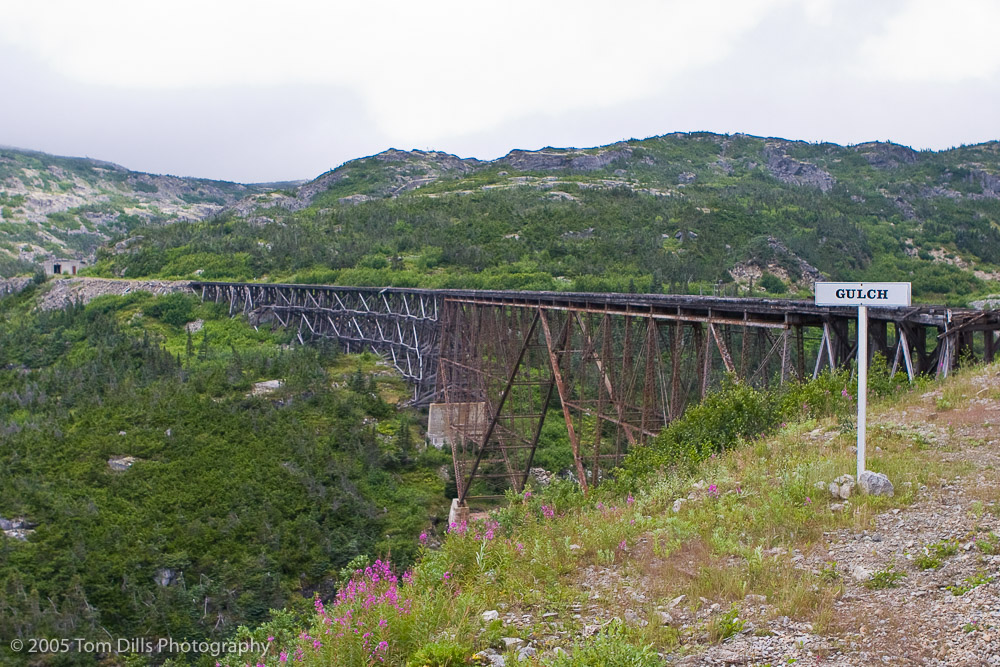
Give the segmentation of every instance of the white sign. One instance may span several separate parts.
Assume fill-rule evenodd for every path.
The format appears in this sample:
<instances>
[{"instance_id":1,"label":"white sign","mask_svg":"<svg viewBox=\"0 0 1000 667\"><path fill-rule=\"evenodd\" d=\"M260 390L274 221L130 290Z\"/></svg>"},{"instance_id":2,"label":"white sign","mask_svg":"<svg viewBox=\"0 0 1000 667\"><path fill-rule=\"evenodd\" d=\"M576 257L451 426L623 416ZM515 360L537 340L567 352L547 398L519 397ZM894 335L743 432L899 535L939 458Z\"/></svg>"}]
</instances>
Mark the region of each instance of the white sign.
<instances>
[{"instance_id":1,"label":"white sign","mask_svg":"<svg viewBox=\"0 0 1000 667\"><path fill-rule=\"evenodd\" d=\"M819 306L859 306L882 307L903 307L911 305L911 282L889 282L851 283L817 282L815 286L815 304Z\"/></svg>"},{"instance_id":2,"label":"white sign","mask_svg":"<svg viewBox=\"0 0 1000 667\"><path fill-rule=\"evenodd\" d=\"M857 460L857 481L865 470L868 351L868 306L892 307L909 306L911 302L911 283L830 283L816 282L815 287L815 304L819 306L856 306L858 310L857 345L858 379Z\"/></svg>"}]
</instances>

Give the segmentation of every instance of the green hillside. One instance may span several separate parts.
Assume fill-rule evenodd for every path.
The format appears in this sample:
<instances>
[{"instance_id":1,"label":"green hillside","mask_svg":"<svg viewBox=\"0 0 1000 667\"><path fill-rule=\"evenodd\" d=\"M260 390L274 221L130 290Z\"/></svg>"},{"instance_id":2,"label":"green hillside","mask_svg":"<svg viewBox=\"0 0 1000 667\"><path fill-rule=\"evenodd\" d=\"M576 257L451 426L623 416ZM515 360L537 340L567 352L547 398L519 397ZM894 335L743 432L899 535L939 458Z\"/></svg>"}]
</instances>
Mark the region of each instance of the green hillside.
<instances>
[{"instance_id":1,"label":"green hillside","mask_svg":"<svg viewBox=\"0 0 1000 667\"><path fill-rule=\"evenodd\" d=\"M438 469L450 460L446 453L423 447L416 414L395 404L409 393L402 381L372 356L344 356L332 349L289 347L279 335L260 332L220 308L181 293L160 297L138 292L56 311L35 310L41 286L32 286L20 295L0 299L0 559L0 633L5 637L169 637L218 640L230 636L238 625L268 619L268 609L288 605L315 592L332 595L341 569L358 556L386 552L404 563L416 557L418 535L447 510L444 484ZM28 664L95 664L95 656L77 654L28 660Z\"/></svg>"},{"instance_id":2,"label":"green hillside","mask_svg":"<svg viewBox=\"0 0 1000 667\"><path fill-rule=\"evenodd\" d=\"M441 153L390 151L348 163L296 189L249 196L209 219L135 230L132 237L100 251L96 274L108 276L258 280L377 285L532 289L804 294L815 279L912 281L917 300L963 303L1000 290L1000 145L996 142L941 151L918 151L885 142L846 147L738 135L670 134L593 149L517 150L496 161L464 160Z\"/></svg>"},{"instance_id":3,"label":"green hillside","mask_svg":"<svg viewBox=\"0 0 1000 667\"><path fill-rule=\"evenodd\" d=\"M249 194L272 189L275 185L248 185L204 179L157 175L131 171L113 163L85 158L58 157L39 152L0 147L0 277L34 269L33 264L50 256L87 258L112 236L127 233L137 228L175 221L196 221L218 213L224 207Z\"/></svg>"}]
</instances>

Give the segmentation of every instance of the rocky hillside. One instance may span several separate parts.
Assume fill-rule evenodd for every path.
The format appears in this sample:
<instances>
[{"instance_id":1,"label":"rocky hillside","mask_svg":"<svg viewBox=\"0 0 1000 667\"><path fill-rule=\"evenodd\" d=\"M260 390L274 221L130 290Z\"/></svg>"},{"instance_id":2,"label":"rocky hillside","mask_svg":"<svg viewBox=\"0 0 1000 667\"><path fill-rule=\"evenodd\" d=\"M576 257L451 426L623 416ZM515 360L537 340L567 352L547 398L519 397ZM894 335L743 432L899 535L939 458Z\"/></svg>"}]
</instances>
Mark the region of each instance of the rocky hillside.
<instances>
[{"instance_id":1,"label":"rocky hillside","mask_svg":"<svg viewBox=\"0 0 1000 667\"><path fill-rule=\"evenodd\" d=\"M149 174L131 171L113 163L83 158L68 158L10 148L0 149L0 257L29 263L54 255L62 257L86 257L111 237L147 225L201 220L250 193L272 189L275 185L245 185L220 181Z\"/></svg>"},{"instance_id":2,"label":"rocky hillside","mask_svg":"<svg viewBox=\"0 0 1000 667\"><path fill-rule=\"evenodd\" d=\"M307 183L281 190L183 180L192 190L174 195L168 178L128 174L117 187L131 188L136 207L109 214L125 236L99 253L97 273L109 277L200 278L492 288L715 292L729 294L807 294L815 279L912 281L917 299L965 304L1000 293L1000 143L994 142L937 152L878 142L844 146L749 136L679 133L585 149L517 150L490 162L436 152L392 150L351 161ZM46 234L79 243L103 212L78 210L72 231L50 223ZM175 223L135 227L122 221L161 223L172 215ZM59 222L66 213L45 213L48 222ZM215 214L199 223L185 221Z\"/></svg>"}]
</instances>

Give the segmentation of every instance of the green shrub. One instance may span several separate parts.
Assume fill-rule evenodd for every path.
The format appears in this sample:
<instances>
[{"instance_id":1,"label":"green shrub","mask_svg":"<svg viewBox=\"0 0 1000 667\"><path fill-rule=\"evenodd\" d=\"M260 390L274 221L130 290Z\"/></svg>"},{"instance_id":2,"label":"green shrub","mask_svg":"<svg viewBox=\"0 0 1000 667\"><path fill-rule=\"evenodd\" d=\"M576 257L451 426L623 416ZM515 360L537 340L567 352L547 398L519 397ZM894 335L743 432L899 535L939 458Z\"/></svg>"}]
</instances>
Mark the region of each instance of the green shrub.
<instances>
[{"instance_id":1,"label":"green shrub","mask_svg":"<svg viewBox=\"0 0 1000 667\"><path fill-rule=\"evenodd\" d=\"M182 326L194 319L193 312L198 302L194 296L179 292L175 292L161 297L143 308L143 313L148 316L156 318L167 324L174 326Z\"/></svg>"},{"instance_id":2,"label":"green shrub","mask_svg":"<svg viewBox=\"0 0 1000 667\"><path fill-rule=\"evenodd\" d=\"M547 664L553 667L594 667L598 666L617 667L652 667L661 665L662 661L650 645L639 645L632 640L625 625L618 620L610 624L594 638L577 643L570 653L560 654Z\"/></svg>"},{"instance_id":3,"label":"green shrub","mask_svg":"<svg viewBox=\"0 0 1000 667\"><path fill-rule=\"evenodd\" d=\"M774 275L768 272L764 272L760 278L759 285L764 288L767 292L774 294L783 294L788 292L787 287L781 279Z\"/></svg>"},{"instance_id":4,"label":"green shrub","mask_svg":"<svg viewBox=\"0 0 1000 667\"><path fill-rule=\"evenodd\" d=\"M407 663L408 667L457 667L465 664L469 653L469 649L450 640L442 640L424 645L414 653Z\"/></svg>"},{"instance_id":5,"label":"green shrub","mask_svg":"<svg viewBox=\"0 0 1000 667\"><path fill-rule=\"evenodd\" d=\"M906 573L896 570L894 565L890 565L884 569L874 572L868 581L864 582L864 585L871 590L879 590L889 588L897 587L902 579L906 577Z\"/></svg>"}]
</instances>

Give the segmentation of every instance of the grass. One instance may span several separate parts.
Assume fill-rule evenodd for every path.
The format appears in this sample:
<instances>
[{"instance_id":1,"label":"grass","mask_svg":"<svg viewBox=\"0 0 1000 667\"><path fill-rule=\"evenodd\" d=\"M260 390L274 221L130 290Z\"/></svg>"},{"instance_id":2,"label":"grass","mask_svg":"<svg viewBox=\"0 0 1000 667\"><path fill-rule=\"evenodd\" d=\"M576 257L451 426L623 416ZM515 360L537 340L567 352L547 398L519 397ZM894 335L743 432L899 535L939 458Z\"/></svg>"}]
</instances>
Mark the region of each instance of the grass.
<instances>
[{"instance_id":1,"label":"grass","mask_svg":"<svg viewBox=\"0 0 1000 667\"><path fill-rule=\"evenodd\" d=\"M734 448L689 468L675 469L651 480L630 499L604 490L585 498L569 483L557 483L541 493L509 497L507 506L492 512L489 518L452 530L438 550L424 550L412 574L412 585L400 585L400 595L410 600L410 614L388 638L387 661L402 664L431 644L449 644L432 649L445 656L461 653L467 657L495 645L497 633L481 621L481 612L492 608L531 621L519 629L505 624L503 632L524 637L581 636L586 624L638 616L649 623L623 622L582 644L560 646L566 654L540 653L529 665L644 664L651 651L679 654L698 652L741 631L751 615L758 632L771 619L784 616L812 624L817 634L837 632L835 604L846 586L832 560L813 570L795 556L820 554L826 533L843 529L858 532L871 529L877 514L911 504L920 486L934 487L972 470L969 463L944 460L939 449L896 421L898 415L928 404L921 397L929 385L925 381L893 397L874 402L870 413L869 468L888 474L897 489L894 498L853 496L847 510L831 511L832 498L816 486L854 469L853 436L839 431L837 417L813 418L785 425L772 436L738 443ZM935 568L958 550L954 540L926 545L917 567ZM942 385L956 406L978 389L963 370ZM897 586L907 574L892 562L864 584L875 591ZM324 650L313 657L306 649L305 664L354 664ZM957 596L990 580L979 574L952 588ZM998 540L991 534L977 541L984 554L994 550ZM661 610L686 620L663 626L658 617ZM687 500L673 511L678 498Z\"/></svg>"}]
</instances>

